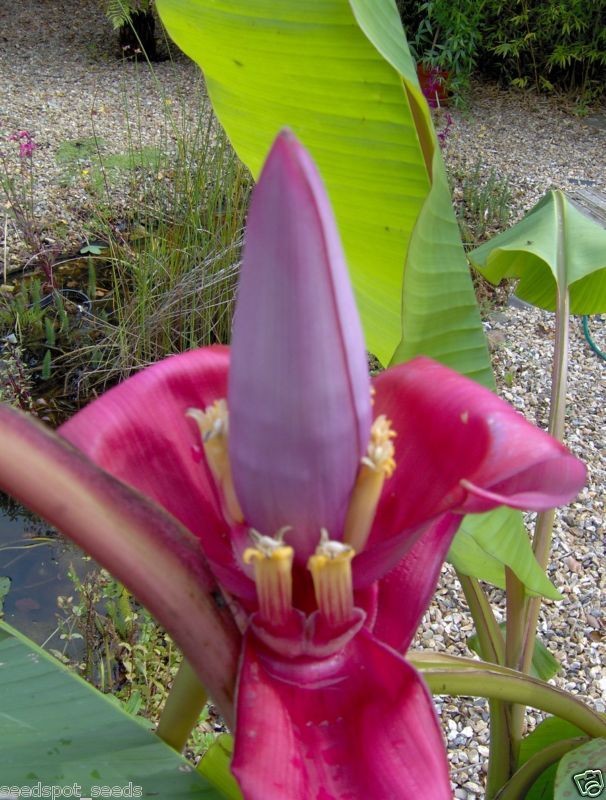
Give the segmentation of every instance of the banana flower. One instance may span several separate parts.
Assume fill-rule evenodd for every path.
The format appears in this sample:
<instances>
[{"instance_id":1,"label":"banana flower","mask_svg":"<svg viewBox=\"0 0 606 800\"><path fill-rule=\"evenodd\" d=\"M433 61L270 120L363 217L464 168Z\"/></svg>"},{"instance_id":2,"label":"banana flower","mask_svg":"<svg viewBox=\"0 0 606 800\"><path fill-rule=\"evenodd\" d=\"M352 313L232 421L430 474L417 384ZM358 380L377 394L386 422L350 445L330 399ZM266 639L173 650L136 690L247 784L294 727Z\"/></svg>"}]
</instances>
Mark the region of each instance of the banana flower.
<instances>
[{"instance_id":1,"label":"banana flower","mask_svg":"<svg viewBox=\"0 0 606 800\"><path fill-rule=\"evenodd\" d=\"M441 564L463 515L503 505L540 511L569 501L584 483L585 467L562 446L487 390L425 357L391 368L370 382L362 333L332 210L313 162L290 132L277 137L252 196L231 346L206 348L168 358L110 390L68 421L59 432L91 461L6 410L0 414L0 428L33 452L20 478L11 477L0 456L0 482L84 544L144 601L172 633L236 730L232 768L247 800L349 800L373 798L443 800L452 796L443 741L429 691L404 655L435 588ZM94 534L83 534L54 490L44 500L33 500L37 451L47 449L42 461L52 470L52 456L67 466L70 482L126 508L126 517L104 517L101 501L92 509ZM103 545L103 525L124 526ZM213 617L208 598L218 594L221 599ZM171 594L170 613L163 607L163 591Z\"/></svg>"}]
</instances>

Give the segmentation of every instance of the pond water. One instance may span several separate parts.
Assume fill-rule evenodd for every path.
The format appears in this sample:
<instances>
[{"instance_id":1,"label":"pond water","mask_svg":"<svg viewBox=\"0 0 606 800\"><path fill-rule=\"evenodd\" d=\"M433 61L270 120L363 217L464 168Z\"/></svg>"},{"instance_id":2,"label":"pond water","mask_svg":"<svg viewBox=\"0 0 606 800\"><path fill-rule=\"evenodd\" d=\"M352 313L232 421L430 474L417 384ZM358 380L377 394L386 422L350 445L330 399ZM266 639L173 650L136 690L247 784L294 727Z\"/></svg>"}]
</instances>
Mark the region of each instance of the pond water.
<instances>
[{"instance_id":1,"label":"pond water","mask_svg":"<svg viewBox=\"0 0 606 800\"><path fill-rule=\"evenodd\" d=\"M61 651L65 648L58 629L58 596L74 595L74 587L67 574L71 564L80 575L93 565L84 561L81 551L66 541L45 522L0 493L0 581L7 576L10 580L10 587L3 599L4 620L38 643Z\"/></svg>"}]
</instances>

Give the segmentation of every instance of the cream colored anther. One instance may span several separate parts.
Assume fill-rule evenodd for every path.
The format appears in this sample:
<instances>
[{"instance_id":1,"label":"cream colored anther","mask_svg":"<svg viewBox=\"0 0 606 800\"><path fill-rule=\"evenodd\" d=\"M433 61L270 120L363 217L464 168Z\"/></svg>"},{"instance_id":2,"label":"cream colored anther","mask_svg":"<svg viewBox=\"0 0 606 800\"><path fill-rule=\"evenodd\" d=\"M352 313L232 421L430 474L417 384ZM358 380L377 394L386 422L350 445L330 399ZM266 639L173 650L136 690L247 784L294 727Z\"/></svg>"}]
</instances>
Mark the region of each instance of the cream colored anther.
<instances>
[{"instance_id":1,"label":"cream colored anther","mask_svg":"<svg viewBox=\"0 0 606 800\"><path fill-rule=\"evenodd\" d=\"M370 439L366 454L362 459L356 482L350 498L344 529L344 540L358 552L364 548L372 526L385 479L391 476L396 466L393 439L397 434L391 429L391 423L385 415L379 415L371 427Z\"/></svg>"},{"instance_id":2,"label":"cream colored anther","mask_svg":"<svg viewBox=\"0 0 606 800\"><path fill-rule=\"evenodd\" d=\"M316 601L319 610L331 625L337 626L346 623L352 618L354 605L351 562L355 554L354 549L346 543L330 539L327 531L322 528L320 541L313 556L308 559L308 568L312 575Z\"/></svg>"},{"instance_id":3,"label":"cream colored anther","mask_svg":"<svg viewBox=\"0 0 606 800\"><path fill-rule=\"evenodd\" d=\"M263 535L252 528L249 532L254 546L246 549L243 554L244 564L253 564L259 611L261 617L275 625L285 624L292 609L292 567L294 555L294 549L283 542L284 534L291 528L285 527L279 530L274 537Z\"/></svg>"},{"instance_id":4,"label":"cream colored anther","mask_svg":"<svg viewBox=\"0 0 606 800\"><path fill-rule=\"evenodd\" d=\"M221 496L224 516L229 524L237 524L243 522L244 518L234 487L228 451L228 413L226 401L222 399L216 401L204 410L191 408L186 411L186 416L194 421L198 427L207 463L219 490Z\"/></svg>"}]
</instances>

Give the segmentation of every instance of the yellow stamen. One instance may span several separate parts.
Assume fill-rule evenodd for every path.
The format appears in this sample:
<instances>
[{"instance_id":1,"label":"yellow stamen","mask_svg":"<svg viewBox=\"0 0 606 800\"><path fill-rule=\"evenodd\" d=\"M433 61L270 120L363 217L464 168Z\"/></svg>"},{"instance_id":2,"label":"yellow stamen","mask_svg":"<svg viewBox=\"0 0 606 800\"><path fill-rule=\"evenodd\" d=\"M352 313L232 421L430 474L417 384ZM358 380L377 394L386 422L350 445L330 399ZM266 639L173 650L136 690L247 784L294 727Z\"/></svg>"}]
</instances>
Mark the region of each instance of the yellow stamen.
<instances>
[{"instance_id":1,"label":"yellow stamen","mask_svg":"<svg viewBox=\"0 0 606 800\"><path fill-rule=\"evenodd\" d=\"M223 512L228 522L232 523L240 523L245 520L235 492L228 452L228 413L226 401L222 399L216 401L204 411L194 408L187 409L186 416L194 420L198 426L207 463L219 489L223 500Z\"/></svg>"},{"instance_id":2,"label":"yellow stamen","mask_svg":"<svg viewBox=\"0 0 606 800\"><path fill-rule=\"evenodd\" d=\"M263 535L254 530L249 531L255 546L244 550L243 557L244 564L254 564L255 581L260 614L266 620L276 625L285 624L292 609L292 569L294 550L283 542L284 533L290 528L286 527L279 530L274 538Z\"/></svg>"},{"instance_id":3,"label":"yellow stamen","mask_svg":"<svg viewBox=\"0 0 606 800\"><path fill-rule=\"evenodd\" d=\"M316 600L319 609L331 625L338 625L348 622L352 617L354 609L351 562L355 554L353 547L338 541L331 541L326 530L322 529L320 542L313 556L309 558L307 566L312 575Z\"/></svg>"},{"instance_id":4,"label":"yellow stamen","mask_svg":"<svg viewBox=\"0 0 606 800\"><path fill-rule=\"evenodd\" d=\"M367 453L362 459L356 482L350 499L344 527L344 540L358 552L364 548L372 526L385 479L392 475L396 465L394 457L395 450L392 439L397 435L391 428L391 423L385 415L381 415L373 422Z\"/></svg>"}]
</instances>

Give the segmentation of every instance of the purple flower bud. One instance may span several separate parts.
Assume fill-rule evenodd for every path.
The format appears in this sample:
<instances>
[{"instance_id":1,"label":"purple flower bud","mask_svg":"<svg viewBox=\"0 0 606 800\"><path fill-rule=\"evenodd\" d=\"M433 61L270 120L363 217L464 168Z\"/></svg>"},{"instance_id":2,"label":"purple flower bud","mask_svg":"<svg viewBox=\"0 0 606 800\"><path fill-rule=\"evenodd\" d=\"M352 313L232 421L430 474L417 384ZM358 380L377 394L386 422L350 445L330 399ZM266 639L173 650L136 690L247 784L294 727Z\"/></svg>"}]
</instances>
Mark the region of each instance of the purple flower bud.
<instances>
[{"instance_id":1,"label":"purple flower bud","mask_svg":"<svg viewBox=\"0 0 606 800\"><path fill-rule=\"evenodd\" d=\"M307 559L318 543L321 528L326 528L332 539L341 539L347 505L370 432L370 386L362 331L334 218L323 184L309 155L289 131L282 132L273 146L255 190L248 218L247 233L233 335L228 397L230 417L230 455L236 492L248 524L268 536L285 526L292 526L285 538L299 561Z\"/></svg>"}]
</instances>

